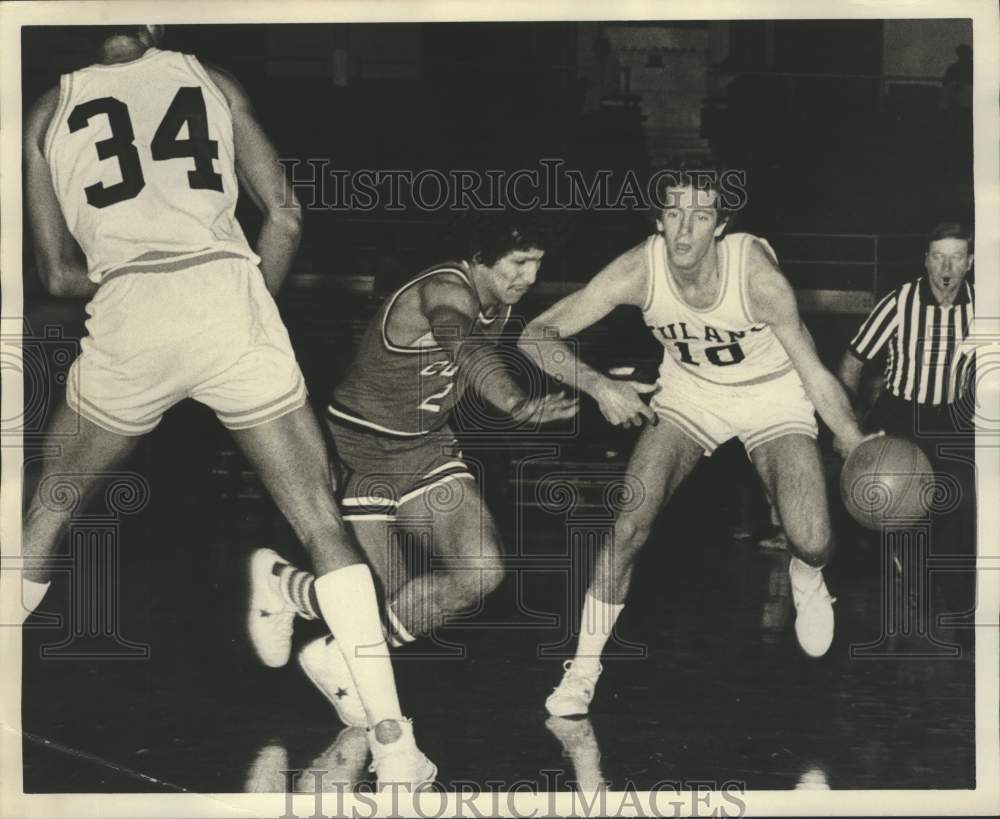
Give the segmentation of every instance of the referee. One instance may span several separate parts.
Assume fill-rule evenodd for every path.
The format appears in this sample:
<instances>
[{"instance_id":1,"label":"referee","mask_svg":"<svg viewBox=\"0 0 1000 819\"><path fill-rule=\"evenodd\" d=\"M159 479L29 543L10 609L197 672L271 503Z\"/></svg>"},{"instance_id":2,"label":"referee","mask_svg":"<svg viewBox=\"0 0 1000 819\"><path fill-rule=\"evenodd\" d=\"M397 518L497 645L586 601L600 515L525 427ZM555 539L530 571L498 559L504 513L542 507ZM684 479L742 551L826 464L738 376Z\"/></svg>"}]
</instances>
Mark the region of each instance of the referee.
<instances>
[{"instance_id":1,"label":"referee","mask_svg":"<svg viewBox=\"0 0 1000 819\"><path fill-rule=\"evenodd\" d=\"M971 421L974 383L974 357L963 352L961 346L973 323L975 298L974 287L966 278L973 264L973 232L958 221L937 224L929 234L924 262L925 274L915 281L905 283L882 298L855 334L843 359L839 375L848 392L855 398L864 427L913 440L924 450L935 470L957 480L961 495L957 508L934 519L932 550L939 553L975 555L975 500L974 429ZM966 578L953 576L941 585L950 609L971 607L971 572ZM863 368L884 353L887 361L874 395L859 396Z\"/></svg>"}]
</instances>

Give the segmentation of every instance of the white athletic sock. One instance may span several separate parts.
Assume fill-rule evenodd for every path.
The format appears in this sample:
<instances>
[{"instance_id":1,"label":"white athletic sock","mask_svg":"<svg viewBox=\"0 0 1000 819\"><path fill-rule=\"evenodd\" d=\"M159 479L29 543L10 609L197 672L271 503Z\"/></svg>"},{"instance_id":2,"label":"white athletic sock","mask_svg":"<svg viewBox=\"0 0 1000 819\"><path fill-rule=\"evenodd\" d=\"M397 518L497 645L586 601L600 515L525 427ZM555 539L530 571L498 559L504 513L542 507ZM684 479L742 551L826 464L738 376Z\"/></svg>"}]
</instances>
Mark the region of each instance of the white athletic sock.
<instances>
[{"instance_id":1,"label":"white athletic sock","mask_svg":"<svg viewBox=\"0 0 1000 819\"><path fill-rule=\"evenodd\" d=\"M588 592L585 597L581 620L580 632L576 654L573 661L573 669L586 673L596 673L600 666L600 658L606 643L612 633L615 623L625 604L615 604L603 602Z\"/></svg>"},{"instance_id":2,"label":"white athletic sock","mask_svg":"<svg viewBox=\"0 0 1000 819\"><path fill-rule=\"evenodd\" d=\"M385 641L374 584L369 567L364 564L355 564L326 574L316 579L314 586L322 616L336 639L348 665L369 719L369 724L373 726L386 719L398 720L402 717L389 653Z\"/></svg>"},{"instance_id":3,"label":"white athletic sock","mask_svg":"<svg viewBox=\"0 0 1000 819\"><path fill-rule=\"evenodd\" d=\"M51 581L41 583L22 577L22 605L20 609L20 621L19 625L23 625L24 621L31 615L40 604L51 584Z\"/></svg>"}]
</instances>

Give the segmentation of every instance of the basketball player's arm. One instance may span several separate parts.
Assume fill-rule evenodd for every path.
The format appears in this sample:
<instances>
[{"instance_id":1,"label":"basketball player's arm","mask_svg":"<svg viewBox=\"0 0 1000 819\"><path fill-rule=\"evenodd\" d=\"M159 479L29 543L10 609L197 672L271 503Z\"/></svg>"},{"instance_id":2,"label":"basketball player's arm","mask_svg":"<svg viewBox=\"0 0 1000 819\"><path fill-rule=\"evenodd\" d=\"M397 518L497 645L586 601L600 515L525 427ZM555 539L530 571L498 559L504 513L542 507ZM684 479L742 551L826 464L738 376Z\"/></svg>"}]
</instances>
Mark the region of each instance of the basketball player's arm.
<instances>
[{"instance_id":1,"label":"basketball player's arm","mask_svg":"<svg viewBox=\"0 0 1000 819\"><path fill-rule=\"evenodd\" d=\"M655 414L639 395L655 390L655 385L611 379L580 361L569 344L564 341L601 320L617 307L623 305L643 306L647 290L647 278L644 244L620 256L603 269L583 288L565 297L528 324L519 341L520 348L535 364L558 382L580 390L594 398L606 420L615 425L638 426L644 417L655 423Z\"/></svg>"},{"instance_id":2,"label":"basketball player's arm","mask_svg":"<svg viewBox=\"0 0 1000 819\"><path fill-rule=\"evenodd\" d=\"M458 368L457 377L461 379L484 399L517 421L533 420L541 424L573 417L577 410L577 400L561 395L529 396L511 375L508 364L493 340L471 337L471 331L477 320L480 305L465 284L439 277L432 277L420 290L421 310L428 321L436 341L449 355Z\"/></svg>"},{"instance_id":3,"label":"basketball player's arm","mask_svg":"<svg viewBox=\"0 0 1000 819\"><path fill-rule=\"evenodd\" d=\"M785 349L802 381L808 396L818 412L835 436L835 448L845 457L865 437L860 431L847 394L839 381L820 361L811 336L801 320L794 292L790 284L761 246L755 243L749 254L748 288L750 319L768 324Z\"/></svg>"},{"instance_id":4,"label":"basketball player's arm","mask_svg":"<svg viewBox=\"0 0 1000 819\"><path fill-rule=\"evenodd\" d=\"M277 152L257 120L248 96L235 78L220 69L206 66L206 70L226 97L232 113L236 171L242 187L264 217L254 250L261 259L260 266L267 288L273 296L279 291L288 273L301 239L302 227L302 213L291 184L278 160Z\"/></svg>"},{"instance_id":5,"label":"basketball player's arm","mask_svg":"<svg viewBox=\"0 0 1000 819\"><path fill-rule=\"evenodd\" d=\"M39 275L46 289L54 296L91 298L99 287L87 278L87 266L84 254L69 231L56 195L49 167L43 153L44 137L58 104L58 87L44 95L30 111L25 122L23 137L24 167L27 212L32 234L35 257Z\"/></svg>"},{"instance_id":6,"label":"basketball player's arm","mask_svg":"<svg viewBox=\"0 0 1000 819\"><path fill-rule=\"evenodd\" d=\"M863 379L863 375L867 362L848 349L843 356L838 373L839 379L852 399L859 419L863 418L875 403L880 395L883 381L879 375L871 376Z\"/></svg>"},{"instance_id":7,"label":"basketball player's arm","mask_svg":"<svg viewBox=\"0 0 1000 819\"><path fill-rule=\"evenodd\" d=\"M847 350L842 359L838 373L839 379L850 396L857 397L861 381L862 372L865 364L864 360L855 355L851 350Z\"/></svg>"}]
</instances>

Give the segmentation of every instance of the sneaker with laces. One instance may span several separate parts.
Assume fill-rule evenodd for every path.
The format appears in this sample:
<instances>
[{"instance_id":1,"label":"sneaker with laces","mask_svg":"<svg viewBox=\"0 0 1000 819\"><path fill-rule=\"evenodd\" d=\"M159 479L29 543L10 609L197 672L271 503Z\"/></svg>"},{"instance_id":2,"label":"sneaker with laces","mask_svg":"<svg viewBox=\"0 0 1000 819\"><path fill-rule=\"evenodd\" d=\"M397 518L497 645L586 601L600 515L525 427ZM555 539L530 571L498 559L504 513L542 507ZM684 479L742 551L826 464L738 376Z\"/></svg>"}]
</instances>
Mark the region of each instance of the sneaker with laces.
<instances>
[{"instance_id":1,"label":"sneaker with laces","mask_svg":"<svg viewBox=\"0 0 1000 819\"><path fill-rule=\"evenodd\" d=\"M331 635L317 638L306 645L298 654L299 663L308 678L333 705L341 722L350 727L368 728L367 715L359 696L350 670L337 642Z\"/></svg>"},{"instance_id":2,"label":"sneaker with laces","mask_svg":"<svg viewBox=\"0 0 1000 819\"><path fill-rule=\"evenodd\" d=\"M603 667L599 665L596 672L588 673L581 672L575 669L572 660L566 660L563 666L565 673L560 683L546 699L545 706L549 714L553 716L562 717L584 715L588 713L589 705L593 698L596 684Z\"/></svg>"},{"instance_id":3,"label":"sneaker with laces","mask_svg":"<svg viewBox=\"0 0 1000 819\"><path fill-rule=\"evenodd\" d=\"M817 658L824 655L832 643L834 631L834 616L832 604L835 600L829 593L825 584L821 570L812 567L795 557L791 557L788 569L796 612L795 631L799 643L804 652L811 657Z\"/></svg>"},{"instance_id":4,"label":"sneaker with laces","mask_svg":"<svg viewBox=\"0 0 1000 819\"><path fill-rule=\"evenodd\" d=\"M388 787L401 787L414 791L433 782L437 774L437 767L417 747L413 732L412 721L405 717L397 721L401 729L401 735L393 743L383 744L376 739L374 728L367 729L368 742L373 758L369 770L377 775L377 787L380 791Z\"/></svg>"},{"instance_id":5,"label":"sneaker with laces","mask_svg":"<svg viewBox=\"0 0 1000 819\"><path fill-rule=\"evenodd\" d=\"M266 666L278 668L286 665L290 657L294 622L297 610L284 600L277 588L277 581L272 570L275 563L284 562L278 554L270 549L262 548L255 551L250 559L249 573L250 589L247 622L248 635L258 657Z\"/></svg>"}]
</instances>

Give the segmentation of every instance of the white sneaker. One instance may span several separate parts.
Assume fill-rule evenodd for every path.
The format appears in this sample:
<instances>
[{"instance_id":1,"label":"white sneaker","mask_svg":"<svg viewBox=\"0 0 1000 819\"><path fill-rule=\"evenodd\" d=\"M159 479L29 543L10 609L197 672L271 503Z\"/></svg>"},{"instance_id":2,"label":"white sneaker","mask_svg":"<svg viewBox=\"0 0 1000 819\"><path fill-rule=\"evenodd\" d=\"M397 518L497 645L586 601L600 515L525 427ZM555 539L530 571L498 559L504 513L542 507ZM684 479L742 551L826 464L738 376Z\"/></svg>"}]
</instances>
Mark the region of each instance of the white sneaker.
<instances>
[{"instance_id":1,"label":"white sneaker","mask_svg":"<svg viewBox=\"0 0 1000 819\"><path fill-rule=\"evenodd\" d=\"M274 550L261 548L255 551L250 559L249 572L250 588L247 624L249 638L258 657L266 666L278 668L286 665L290 657L294 622L296 611L294 607L287 603L278 591L276 578L272 571L274 563L285 562Z\"/></svg>"},{"instance_id":2,"label":"white sneaker","mask_svg":"<svg viewBox=\"0 0 1000 819\"><path fill-rule=\"evenodd\" d=\"M805 653L812 657L821 657L826 653L832 643L834 632L834 615L832 605L834 601L826 587L821 570L812 567L795 557L791 557L788 569L796 611L795 632L799 643Z\"/></svg>"},{"instance_id":3,"label":"white sneaker","mask_svg":"<svg viewBox=\"0 0 1000 819\"><path fill-rule=\"evenodd\" d=\"M417 747L413 733L412 723L409 719L403 718L397 721L403 732L397 740L389 744L382 744L376 739L374 728L367 729L368 742L373 759L369 770L377 775L377 789L381 790L387 787L403 787L413 792L433 782L437 774L437 767Z\"/></svg>"},{"instance_id":4,"label":"white sneaker","mask_svg":"<svg viewBox=\"0 0 1000 819\"><path fill-rule=\"evenodd\" d=\"M589 705L593 698L597 680L604 668L599 665L597 671L589 674L576 671L573 667L573 660L566 660L563 666L565 673L560 683L549 696L546 700L545 706L550 715L561 717L584 715L588 713Z\"/></svg>"},{"instance_id":5,"label":"white sneaker","mask_svg":"<svg viewBox=\"0 0 1000 819\"><path fill-rule=\"evenodd\" d=\"M298 654L298 661L306 675L310 680L333 705L341 722L350 727L368 728L367 715L357 691L351 672L337 642L331 635L310 641Z\"/></svg>"}]
</instances>

